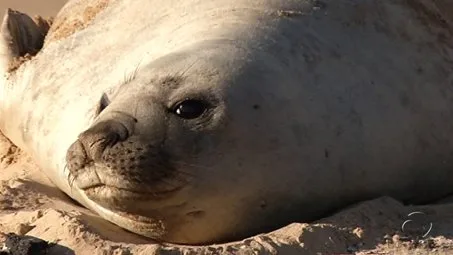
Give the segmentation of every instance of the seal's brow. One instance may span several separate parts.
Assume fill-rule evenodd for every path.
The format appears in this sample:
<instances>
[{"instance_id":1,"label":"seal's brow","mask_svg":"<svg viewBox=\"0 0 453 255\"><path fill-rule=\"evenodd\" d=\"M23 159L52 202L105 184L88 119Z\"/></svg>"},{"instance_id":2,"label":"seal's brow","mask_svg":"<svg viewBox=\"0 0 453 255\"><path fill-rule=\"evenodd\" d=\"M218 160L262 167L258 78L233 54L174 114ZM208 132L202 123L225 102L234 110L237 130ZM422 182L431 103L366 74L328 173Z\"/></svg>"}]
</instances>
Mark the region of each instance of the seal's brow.
<instances>
[{"instance_id":1,"label":"seal's brow","mask_svg":"<svg viewBox=\"0 0 453 255\"><path fill-rule=\"evenodd\" d=\"M183 81L183 77L178 75L168 75L164 77L160 79L159 79L158 83L162 86L167 88L174 89L178 88Z\"/></svg>"}]
</instances>

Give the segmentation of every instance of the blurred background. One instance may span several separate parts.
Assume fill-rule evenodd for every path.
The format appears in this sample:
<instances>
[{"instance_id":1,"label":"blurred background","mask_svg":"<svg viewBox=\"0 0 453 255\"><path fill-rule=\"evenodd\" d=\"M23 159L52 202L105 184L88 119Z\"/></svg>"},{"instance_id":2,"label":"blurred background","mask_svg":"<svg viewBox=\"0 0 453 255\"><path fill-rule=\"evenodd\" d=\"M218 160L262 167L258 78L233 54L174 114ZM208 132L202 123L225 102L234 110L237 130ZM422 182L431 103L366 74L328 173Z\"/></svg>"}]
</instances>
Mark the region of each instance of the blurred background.
<instances>
[{"instance_id":1,"label":"blurred background","mask_svg":"<svg viewBox=\"0 0 453 255\"><path fill-rule=\"evenodd\" d=\"M47 17L56 15L59 10L68 0L0 0L0 18L2 18L5 12L6 8L11 8L26 13L32 17L36 15L39 15L45 18Z\"/></svg>"}]
</instances>

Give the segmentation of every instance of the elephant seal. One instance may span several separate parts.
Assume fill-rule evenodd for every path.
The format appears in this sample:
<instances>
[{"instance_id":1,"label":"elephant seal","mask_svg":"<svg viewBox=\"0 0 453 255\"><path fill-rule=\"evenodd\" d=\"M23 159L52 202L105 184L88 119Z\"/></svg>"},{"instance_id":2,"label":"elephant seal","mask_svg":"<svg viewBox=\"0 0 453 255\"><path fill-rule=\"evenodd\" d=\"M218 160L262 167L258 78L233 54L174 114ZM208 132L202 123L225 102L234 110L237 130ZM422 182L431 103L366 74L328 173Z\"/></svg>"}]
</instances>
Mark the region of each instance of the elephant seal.
<instances>
[{"instance_id":1,"label":"elephant seal","mask_svg":"<svg viewBox=\"0 0 453 255\"><path fill-rule=\"evenodd\" d=\"M32 156L51 180L63 191L104 218L133 232L164 242L184 244L203 244L235 240L280 227L290 222L315 220L352 203L385 195L410 203L423 203L445 196L453 191L453 76L451 16L445 11L446 0L390 1L368 0L256 0L165 1L145 0L70 0L58 15L47 34L25 14L7 10L1 30L0 53L2 73L0 101L0 129L9 139ZM15 69L8 68L12 62L29 54Z\"/></svg>"}]
</instances>

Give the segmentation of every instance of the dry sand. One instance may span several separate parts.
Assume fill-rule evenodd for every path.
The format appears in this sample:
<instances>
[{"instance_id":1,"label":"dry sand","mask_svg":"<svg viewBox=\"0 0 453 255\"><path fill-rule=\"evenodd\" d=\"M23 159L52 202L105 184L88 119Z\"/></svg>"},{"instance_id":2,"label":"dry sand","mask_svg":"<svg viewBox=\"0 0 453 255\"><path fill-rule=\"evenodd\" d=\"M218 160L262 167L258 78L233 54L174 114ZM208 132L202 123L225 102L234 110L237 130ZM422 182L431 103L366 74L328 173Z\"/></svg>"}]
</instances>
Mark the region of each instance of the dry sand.
<instances>
[{"instance_id":1,"label":"dry sand","mask_svg":"<svg viewBox=\"0 0 453 255\"><path fill-rule=\"evenodd\" d=\"M64 4L67 0L0 0L0 11L3 16L5 8L10 8L25 12L32 16L36 15L40 15L44 17L51 16L55 15L58 11Z\"/></svg>"},{"instance_id":2,"label":"dry sand","mask_svg":"<svg viewBox=\"0 0 453 255\"><path fill-rule=\"evenodd\" d=\"M384 197L358 204L327 218L311 224L295 223L270 233L259 235L230 244L194 247L187 247L164 244L158 244L125 231L105 221L89 211L81 207L61 192L50 182L29 157L14 146L0 134L0 250L5 237L2 233L15 233L21 235L33 236L53 243L47 254L222 254L440 254L453 254L453 204L442 204L415 207L405 206L393 199ZM33 15L38 14L44 16L54 15L65 1L61 0L32 1L20 0L0 0L0 12L9 7L17 9ZM408 216L413 211L419 211L424 214ZM422 237L432 224L432 229L426 237ZM403 231L401 227L408 218L413 221L407 222Z\"/></svg>"}]
</instances>

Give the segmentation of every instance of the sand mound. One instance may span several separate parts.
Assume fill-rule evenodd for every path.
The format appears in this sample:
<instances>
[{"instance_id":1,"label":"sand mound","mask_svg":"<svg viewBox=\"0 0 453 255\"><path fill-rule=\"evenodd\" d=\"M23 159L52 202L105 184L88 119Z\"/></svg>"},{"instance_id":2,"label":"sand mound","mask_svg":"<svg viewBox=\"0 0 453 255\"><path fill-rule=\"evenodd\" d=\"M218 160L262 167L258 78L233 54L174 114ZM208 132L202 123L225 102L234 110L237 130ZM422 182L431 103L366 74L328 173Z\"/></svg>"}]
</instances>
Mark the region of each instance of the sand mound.
<instances>
[{"instance_id":1,"label":"sand mound","mask_svg":"<svg viewBox=\"0 0 453 255\"><path fill-rule=\"evenodd\" d=\"M76 203L60 191L50 182L29 157L14 146L4 137L0 135L0 244L6 242L8 233L13 233L24 237L35 237L50 243L47 254L217 254L429 254L453 254L453 204L440 204L414 207L406 206L390 198L384 197L358 204L334 215L311 224L295 223L270 233L262 234L229 244L205 246L179 246L167 244L157 244L121 229L107 222ZM9 246L18 241L10 238ZM415 211L423 212L417 214L407 215ZM402 224L408 220L405 225L402 231Z\"/></svg>"}]
</instances>

